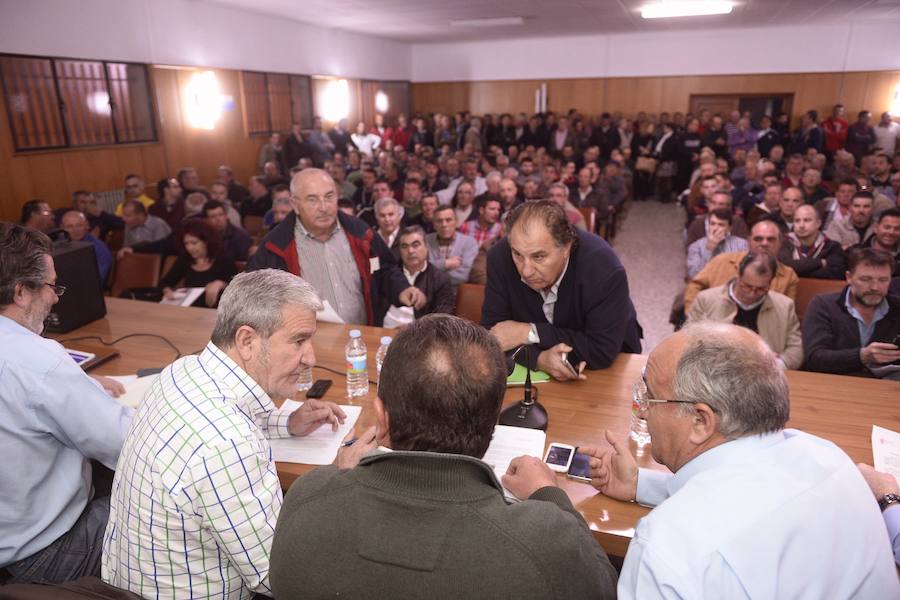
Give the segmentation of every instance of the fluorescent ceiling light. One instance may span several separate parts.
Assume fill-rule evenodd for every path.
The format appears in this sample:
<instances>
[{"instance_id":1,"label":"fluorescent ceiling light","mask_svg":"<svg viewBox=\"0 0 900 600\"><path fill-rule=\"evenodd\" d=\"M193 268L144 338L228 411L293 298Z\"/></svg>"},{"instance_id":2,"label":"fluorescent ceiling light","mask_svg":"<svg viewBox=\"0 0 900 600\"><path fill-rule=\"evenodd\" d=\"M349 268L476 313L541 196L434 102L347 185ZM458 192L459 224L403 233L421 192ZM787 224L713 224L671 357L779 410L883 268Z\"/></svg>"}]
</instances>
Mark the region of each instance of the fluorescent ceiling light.
<instances>
[{"instance_id":1,"label":"fluorescent ceiling light","mask_svg":"<svg viewBox=\"0 0 900 600\"><path fill-rule=\"evenodd\" d=\"M731 1L719 0L673 0L671 1L662 1L648 4L641 8L641 16L646 19L714 15L731 13L734 5Z\"/></svg>"},{"instance_id":2,"label":"fluorescent ceiling light","mask_svg":"<svg viewBox=\"0 0 900 600\"><path fill-rule=\"evenodd\" d=\"M487 27L510 26L520 26L524 24L524 18L517 15L517 17L483 18L485 19L455 20L450 22L452 27Z\"/></svg>"}]
</instances>

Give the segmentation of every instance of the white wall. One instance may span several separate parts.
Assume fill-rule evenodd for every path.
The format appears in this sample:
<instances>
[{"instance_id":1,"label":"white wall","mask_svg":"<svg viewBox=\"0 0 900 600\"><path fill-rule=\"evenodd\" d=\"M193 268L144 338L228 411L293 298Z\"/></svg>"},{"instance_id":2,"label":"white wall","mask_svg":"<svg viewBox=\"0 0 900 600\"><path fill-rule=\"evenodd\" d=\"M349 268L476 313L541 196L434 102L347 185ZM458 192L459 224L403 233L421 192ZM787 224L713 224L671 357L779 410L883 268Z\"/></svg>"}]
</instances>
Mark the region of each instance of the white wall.
<instances>
[{"instance_id":1,"label":"white wall","mask_svg":"<svg viewBox=\"0 0 900 600\"><path fill-rule=\"evenodd\" d=\"M314 26L197 0L0 0L0 52L133 61L146 63L212 67L380 79L409 79L411 71L409 44Z\"/></svg>"},{"instance_id":2,"label":"white wall","mask_svg":"<svg viewBox=\"0 0 900 600\"><path fill-rule=\"evenodd\" d=\"M890 23L846 25L815 25L811 26L586 36L453 43L417 44L412 45L412 80L417 82L557 78L776 73L900 69L900 20Z\"/></svg>"}]
</instances>

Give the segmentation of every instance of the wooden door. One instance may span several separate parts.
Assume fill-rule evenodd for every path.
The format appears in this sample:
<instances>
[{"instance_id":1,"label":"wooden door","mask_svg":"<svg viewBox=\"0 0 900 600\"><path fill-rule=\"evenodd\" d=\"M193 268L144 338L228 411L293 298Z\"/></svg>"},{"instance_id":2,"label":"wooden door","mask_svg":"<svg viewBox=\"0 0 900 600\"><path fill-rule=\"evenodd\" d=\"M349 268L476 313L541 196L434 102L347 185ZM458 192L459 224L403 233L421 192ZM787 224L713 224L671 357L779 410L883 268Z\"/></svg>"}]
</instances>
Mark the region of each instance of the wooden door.
<instances>
[{"instance_id":1,"label":"wooden door","mask_svg":"<svg viewBox=\"0 0 900 600\"><path fill-rule=\"evenodd\" d=\"M738 109L740 95L716 95L690 95L690 101L689 110L693 115L698 116L704 110L708 110L714 115L718 113L727 118L730 112Z\"/></svg>"}]
</instances>

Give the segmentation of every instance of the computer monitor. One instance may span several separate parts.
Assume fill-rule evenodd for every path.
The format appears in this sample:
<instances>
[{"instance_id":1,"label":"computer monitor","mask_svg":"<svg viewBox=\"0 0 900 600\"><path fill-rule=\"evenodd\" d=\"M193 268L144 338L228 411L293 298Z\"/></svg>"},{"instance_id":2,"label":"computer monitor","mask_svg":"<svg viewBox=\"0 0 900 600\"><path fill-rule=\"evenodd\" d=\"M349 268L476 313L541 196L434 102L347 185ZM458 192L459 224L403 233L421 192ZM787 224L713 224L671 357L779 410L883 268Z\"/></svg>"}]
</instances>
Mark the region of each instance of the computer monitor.
<instances>
[{"instance_id":1,"label":"computer monitor","mask_svg":"<svg viewBox=\"0 0 900 600\"><path fill-rule=\"evenodd\" d=\"M53 307L45 323L45 329L50 332L64 333L106 316L106 309L101 281L93 244L89 242L75 242L63 241L54 243L52 252L57 278L57 284L66 287L66 292Z\"/></svg>"}]
</instances>

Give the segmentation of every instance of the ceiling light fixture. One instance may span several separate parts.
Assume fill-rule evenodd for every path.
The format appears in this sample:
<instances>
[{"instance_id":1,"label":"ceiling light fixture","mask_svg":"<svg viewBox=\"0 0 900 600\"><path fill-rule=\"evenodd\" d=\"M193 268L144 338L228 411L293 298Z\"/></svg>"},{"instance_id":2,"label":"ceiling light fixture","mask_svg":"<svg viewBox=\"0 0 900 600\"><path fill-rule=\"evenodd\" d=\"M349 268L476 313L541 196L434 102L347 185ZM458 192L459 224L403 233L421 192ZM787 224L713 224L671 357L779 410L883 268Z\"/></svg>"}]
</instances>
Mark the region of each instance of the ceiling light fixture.
<instances>
[{"instance_id":1,"label":"ceiling light fixture","mask_svg":"<svg viewBox=\"0 0 900 600\"><path fill-rule=\"evenodd\" d=\"M714 15L727 14L731 13L734 6L732 2L721 0L674 0L670 1L661 1L646 5L641 8L641 16L646 19Z\"/></svg>"},{"instance_id":2,"label":"ceiling light fixture","mask_svg":"<svg viewBox=\"0 0 900 600\"><path fill-rule=\"evenodd\" d=\"M524 17L516 16L518 17L507 17L461 20L454 20L450 22L451 26L456 27L489 27L512 26L520 26L524 24Z\"/></svg>"}]
</instances>

